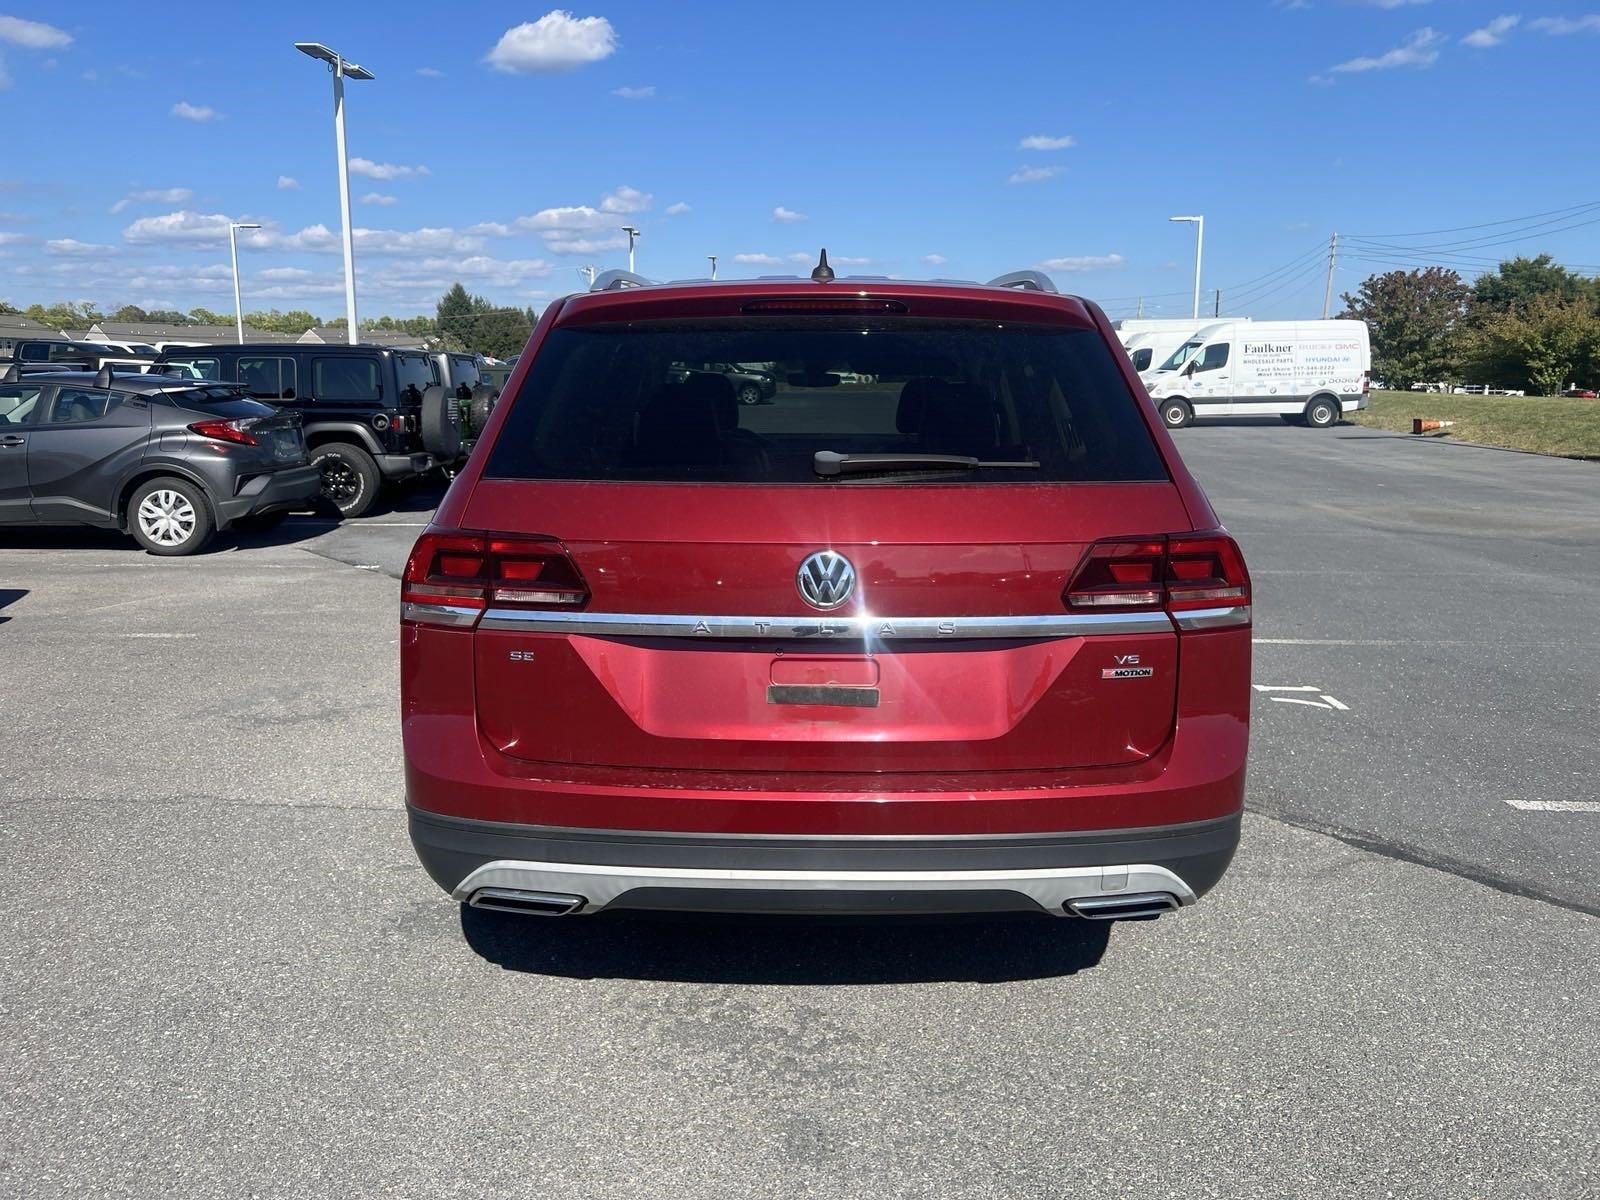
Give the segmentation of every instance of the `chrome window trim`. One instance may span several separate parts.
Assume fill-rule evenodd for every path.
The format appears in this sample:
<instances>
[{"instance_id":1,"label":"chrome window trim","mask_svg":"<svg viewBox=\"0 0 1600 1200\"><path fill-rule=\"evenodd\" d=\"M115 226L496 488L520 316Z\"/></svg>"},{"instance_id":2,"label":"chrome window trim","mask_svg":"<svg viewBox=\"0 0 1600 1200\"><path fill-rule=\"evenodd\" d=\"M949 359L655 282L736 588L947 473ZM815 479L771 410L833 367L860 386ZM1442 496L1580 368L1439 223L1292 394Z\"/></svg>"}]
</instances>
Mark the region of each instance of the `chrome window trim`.
<instances>
[{"instance_id":1,"label":"chrome window trim","mask_svg":"<svg viewBox=\"0 0 1600 1200\"><path fill-rule=\"evenodd\" d=\"M1252 613L1249 605L1182 611L1173 616L1181 630L1198 630L1251 625Z\"/></svg>"},{"instance_id":2,"label":"chrome window trim","mask_svg":"<svg viewBox=\"0 0 1600 1200\"><path fill-rule=\"evenodd\" d=\"M699 616L692 614L630 614L489 608L483 615L479 629L606 636L741 640L854 640L878 642L951 641L974 639L1056 639L1088 636L1170 632L1174 625L1165 612L1107 613L1072 613L1016 616L895 618L856 615L831 618L796 616Z\"/></svg>"}]
</instances>

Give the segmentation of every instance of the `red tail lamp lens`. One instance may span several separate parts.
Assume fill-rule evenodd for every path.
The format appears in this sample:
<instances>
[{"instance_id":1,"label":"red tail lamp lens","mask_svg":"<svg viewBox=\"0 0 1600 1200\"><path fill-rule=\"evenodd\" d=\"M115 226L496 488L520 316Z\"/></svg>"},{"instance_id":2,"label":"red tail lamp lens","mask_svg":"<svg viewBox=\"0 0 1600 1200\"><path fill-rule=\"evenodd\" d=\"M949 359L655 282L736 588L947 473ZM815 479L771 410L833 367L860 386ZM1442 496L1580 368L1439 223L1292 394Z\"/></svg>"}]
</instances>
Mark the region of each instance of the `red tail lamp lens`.
<instances>
[{"instance_id":1,"label":"red tail lamp lens","mask_svg":"<svg viewBox=\"0 0 1600 1200\"><path fill-rule=\"evenodd\" d=\"M1064 595L1068 607L1125 611L1164 609L1171 613L1216 608L1247 608L1251 601L1250 582L1242 555L1233 539L1219 533L1098 542L1087 551Z\"/></svg>"},{"instance_id":2,"label":"red tail lamp lens","mask_svg":"<svg viewBox=\"0 0 1600 1200\"><path fill-rule=\"evenodd\" d=\"M187 427L190 431L208 439L250 446L258 445L258 439L248 430L253 420L234 420L215 419L192 423Z\"/></svg>"},{"instance_id":3,"label":"red tail lamp lens","mask_svg":"<svg viewBox=\"0 0 1600 1200\"><path fill-rule=\"evenodd\" d=\"M491 606L529 608L582 606L589 598L588 590L574 564L560 543L530 539L491 538L479 533L427 533L418 540L409 558L402 579L402 599L408 619L457 626L474 623L478 613Z\"/></svg>"}]
</instances>

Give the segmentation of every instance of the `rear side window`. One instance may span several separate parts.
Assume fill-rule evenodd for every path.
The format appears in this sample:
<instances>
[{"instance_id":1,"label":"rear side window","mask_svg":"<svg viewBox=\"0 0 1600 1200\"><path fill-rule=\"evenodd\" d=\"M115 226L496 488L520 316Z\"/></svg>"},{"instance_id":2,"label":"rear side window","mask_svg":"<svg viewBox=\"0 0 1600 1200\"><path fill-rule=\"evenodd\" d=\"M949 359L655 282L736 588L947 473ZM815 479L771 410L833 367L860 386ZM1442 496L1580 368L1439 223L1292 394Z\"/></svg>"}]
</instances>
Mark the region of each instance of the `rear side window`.
<instances>
[{"instance_id":1,"label":"rear side window","mask_svg":"<svg viewBox=\"0 0 1600 1200\"><path fill-rule=\"evenodd\" d=\"M267 399L292 399L296 393L296 361L292 358L272 356L258 357L241 356L237 362L235 376L252 396Z\"/></svg>"},{"instance_id":2,"label":"rear side window","mask_svg":"<svg viewBox=\"0 0 1600 1200\"><path fill-rule=\"evenodd\" d=\"M177 367L182 374L195 379L217 380L221 378L221 369L219 360L215 357L199 356L172 356L163 367Z\"/></svg>"},{"instance_id":3,"label":"rear side window","mask_svg":"<svg viewBox=\"0 0 1600 1200\"><path fill-rule=\"evenodd\" d=\"M1153 358L1153 348L1146 347L1135 350L1131 356L1132 364L1136 372L1143 372L1149 369Z\"/></svg>"},{"instance_id":4,"label":"rear side window","mask_svg":"<svg viewBox=\"0 0 1600 1200\"><path fill-rule=\"evenodd\" d=\"M376 359L353 357L333 357L312 359L313 387L315 398L322 401L378 401L381 397L379 365Z\"/></svg>"},{"instance_id":5,"label":"rear side window","mask_svg":"<svg viewBox=\"0 0 1600 1200\"><path fill-rule=\"evenodd\" d=\"M1013 483L1166 480L1167 472L1112 351L1094 330L921 322L839 327L804 318L768 321L584 327L553 330L540 349L485 466L487 477L586 480L840 484L817 476L814 457L820 450L846 454L957 455L993 462L1029 462L1038 466L939 472L937 482ZM928 483L929 475L850 476L852 482Z\"/></svg>"},{"instance_id":6,"label":"rear side window","mask_svg":"<svg viewBox=\"0 0 1600 1200\"><path fill-rule=\"evenodd\" d=\"M396 371L402 402L415 404L421 402L422 394L428 387L438 382L436 365L431 357L413 354L395 354Z\"/></svg>"},{"instance_id":7,"label":"rear side window","mask_svg":"<svg viewBox=\"0 0 1600 1200\"><path fill-rule=\"evenodd\" d=\"M82 423L95 421L105 416L109 409L122 401L120 395L114 397L110 391L78 388L61 388L56 393L45 416L46 423Z\"/></svg>"},{"instance_id":8,"label":"rear side window","mask_svg":"<svg viewBox=\"0 0 1600 1200\"><path fill-rule=\"evenodd\" d=\"M1196 369L1203 372L1222 368L1227 365L1229 354L1229 343L1215 343L1205 347L1203 354Z\"/></svg>"}]
</instances>

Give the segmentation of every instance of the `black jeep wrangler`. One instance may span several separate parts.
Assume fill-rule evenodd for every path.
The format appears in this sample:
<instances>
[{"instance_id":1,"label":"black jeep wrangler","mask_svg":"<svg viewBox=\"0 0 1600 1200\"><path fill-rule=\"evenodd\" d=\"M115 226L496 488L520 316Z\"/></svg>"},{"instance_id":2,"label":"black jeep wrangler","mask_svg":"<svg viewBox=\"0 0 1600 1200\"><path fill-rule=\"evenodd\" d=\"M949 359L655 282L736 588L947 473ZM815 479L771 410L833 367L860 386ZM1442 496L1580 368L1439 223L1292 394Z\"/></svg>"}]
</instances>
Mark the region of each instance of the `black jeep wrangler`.
<instances>
[{"instance_id":1,"label":"black jeep wrangler","mask_svg":"<svg viewBox=\"0 0 1600 1200\"><path fill-rule=\"evenodd\" d=\"M322 495L346 517L361 516L374 504L381 482L402 483L438 468L452 468L461 456L460 406L453 389L442 385L434 357L425 352L366 346L284 343L171 347L158 356L155 371L183 372L195 378L239 382L258 400L301 412L305 441L324 481Z\"/></svg>"}]
</instances>

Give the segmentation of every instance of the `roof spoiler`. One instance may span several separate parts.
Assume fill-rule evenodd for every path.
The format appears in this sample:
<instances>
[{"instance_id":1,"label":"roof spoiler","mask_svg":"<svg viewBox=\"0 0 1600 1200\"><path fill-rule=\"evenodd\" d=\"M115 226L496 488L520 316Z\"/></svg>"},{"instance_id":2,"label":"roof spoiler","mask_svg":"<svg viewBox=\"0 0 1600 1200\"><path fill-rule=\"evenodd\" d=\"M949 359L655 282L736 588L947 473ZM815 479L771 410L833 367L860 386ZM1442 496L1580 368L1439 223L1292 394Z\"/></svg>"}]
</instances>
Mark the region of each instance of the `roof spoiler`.
<instances>
[{"instance_id":1,"label":"roof spoiler","mask_svg":"<svg viewBox=\"0 0 1600 1200\"><path fill-rule=\"evenodd\" d=\"M654 281L638 274L626 270L614 269L601 273L593 282L589 290L593 292L616 290L653 285Z\"/></svg>"},{"instance_id":2,"label":"roof spoiler","mask_svg":"<svg viewBox=\"0 0 1600 1200\"><path fill-rule=\"evenodd\" d=\"M21 366L19 362L13 361L0 379L0 383L9 384L14 384L20 382L21 374Z\"/></svg>"},{"instance_id":3,"label":"roof spoiler","mask_svg":"<svg viewBox=\"0 0 1600 1200\"><path fill-rule=\"evenodd\" d=\"M1038 270L1026 269L1003 274L987 282L986 286L1010 288L1058 294L1058 289L1048 275Z\"/></svg>"},{"instance_id":4,"label":"roof spoiler","mask_svg":"<svg viewBox=\"0 0 1600 1200\"><path fill-rule=\"evenodd\" d=\"M113 381L113 368L109 363L100 367L94 381L95 388L109 388Z\"/></svg>"}]
</instances>

